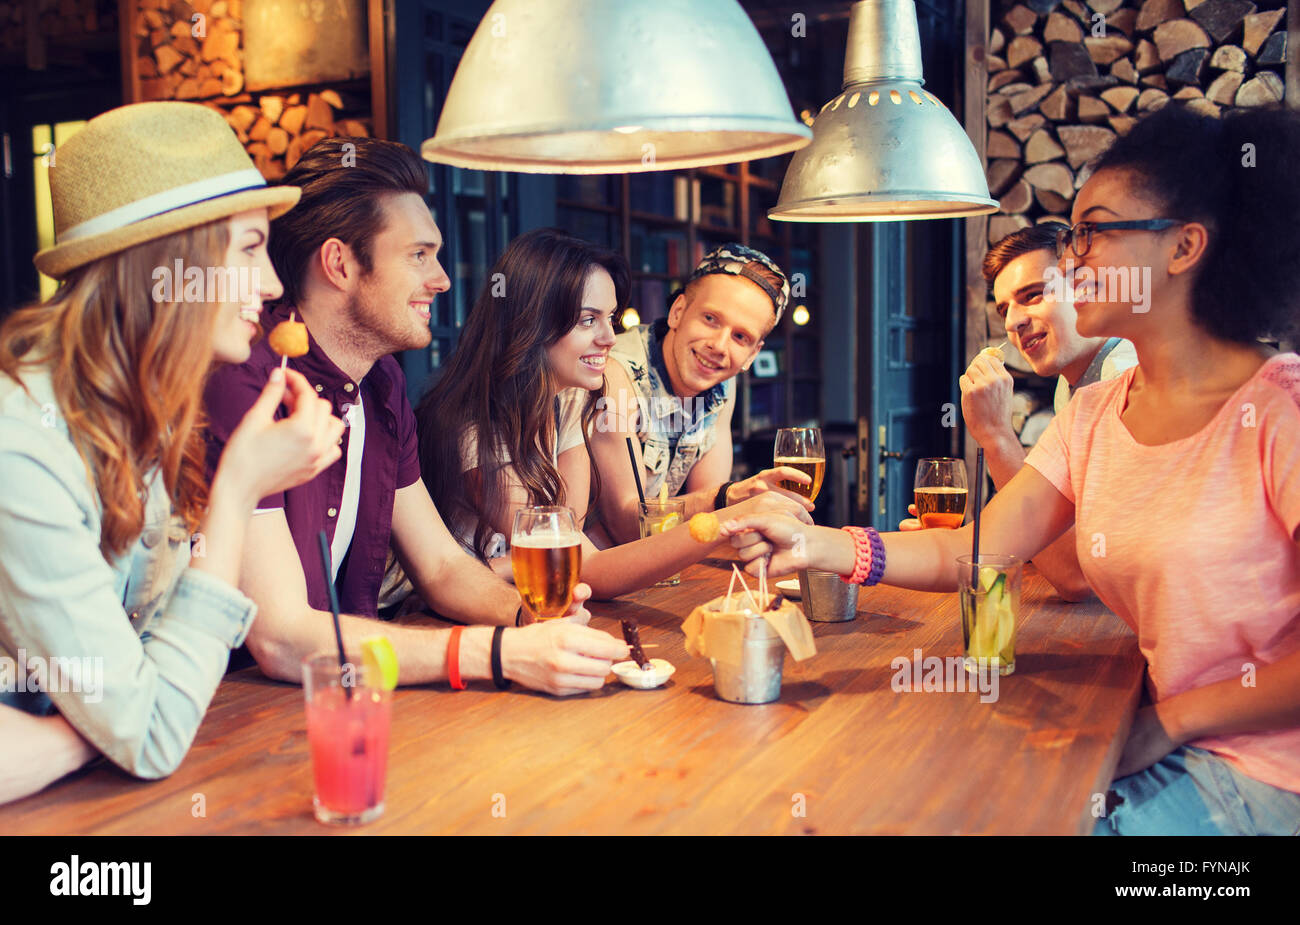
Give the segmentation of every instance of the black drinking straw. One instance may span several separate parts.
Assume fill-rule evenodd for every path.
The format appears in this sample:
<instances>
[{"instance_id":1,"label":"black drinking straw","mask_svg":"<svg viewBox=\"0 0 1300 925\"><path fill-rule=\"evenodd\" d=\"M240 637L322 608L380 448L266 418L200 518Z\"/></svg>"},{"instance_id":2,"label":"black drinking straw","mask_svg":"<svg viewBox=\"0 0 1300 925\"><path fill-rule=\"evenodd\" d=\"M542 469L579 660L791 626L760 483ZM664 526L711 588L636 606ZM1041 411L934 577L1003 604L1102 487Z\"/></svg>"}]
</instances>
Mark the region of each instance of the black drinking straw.
<instances>
[{"instance_id":1,"label":"black drinking straw","mask_svg":"<svg viewBox=\"0 0 1300 925\"><path fill-rule=\"evenodd\" d=\"M346 659L341 633L339 605L337 594L333 579L332 562L328 539L325 531L321 530L318 535L322 562L333 619L333 623L338 651L340 671L344 670Z\"/></svg>"},{"instance_id":2,"label":"black drinking straw","mask_svg":"<svg viewBox=\"0 0 1300 925\"><path fill-rule=\"evenodd\" d=\"M644 506L646 501L632 443L632 437L626 437L626 443L630 462L641 504Z\"/></svg>"},{"instance_id":3,"label":"black drinking straw","mask_svg":"<svg viewBox=\"0 0 1300 925\"><path fill-rule=\"evenodd\" d=\"M972 576L978 576L978 570L981 503L982 488L984 481L984 450L980 447L977 452L976 472L974 492L973 531L972 562ZM976 578L976 587L978 587Z\"/></svg>"}]
</instances>

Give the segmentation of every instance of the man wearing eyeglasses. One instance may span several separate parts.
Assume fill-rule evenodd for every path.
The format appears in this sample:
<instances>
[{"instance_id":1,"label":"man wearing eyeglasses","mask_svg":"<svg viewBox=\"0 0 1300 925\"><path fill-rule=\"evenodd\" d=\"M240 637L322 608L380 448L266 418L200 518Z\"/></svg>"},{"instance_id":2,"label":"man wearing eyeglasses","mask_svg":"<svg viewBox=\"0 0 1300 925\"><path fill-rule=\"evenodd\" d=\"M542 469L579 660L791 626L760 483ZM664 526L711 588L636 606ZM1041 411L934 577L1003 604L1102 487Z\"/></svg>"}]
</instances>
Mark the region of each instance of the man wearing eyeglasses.
<instances>
[{"instance_id":1,"label":"man wearing eyeglasses","mask_svg":"<svg viewBox=\"0 0 1300 925\"><path fill-rule=\"evenodd\" d=\"M1116 376L1139 362L1131 342L1117 338L1088 338L1076 333L1076 311L1068 299L1054 297L1061 289L1051 285L1057 268L1058 235L1067 246L1077 243L1067 227L1058 223L1044 223L1017 230L994 244L987 253L982 267L1010 342L1039 377L1058 377L1054 405L1058 414L1078 388ZM1027 452L1011 424L1014 382L999 356L988 350L975 358L959 381L963 416L970 434L984 450L987 467L996 487L1001 488L1022 466ZM1078 565L1075 534L1072 529L1033 559L1035 565L1066 601L1084 600L1092 593Z\"/></svg>"}]
</instances>

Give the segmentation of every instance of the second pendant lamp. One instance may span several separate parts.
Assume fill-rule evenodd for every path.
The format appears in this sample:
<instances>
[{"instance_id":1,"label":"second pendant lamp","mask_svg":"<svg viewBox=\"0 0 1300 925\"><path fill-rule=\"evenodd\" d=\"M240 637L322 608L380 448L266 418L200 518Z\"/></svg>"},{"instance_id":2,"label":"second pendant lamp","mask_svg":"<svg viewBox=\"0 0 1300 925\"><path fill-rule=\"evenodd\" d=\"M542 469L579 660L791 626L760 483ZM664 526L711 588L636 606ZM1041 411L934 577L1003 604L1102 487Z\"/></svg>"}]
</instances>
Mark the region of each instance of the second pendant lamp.
<instances>
[{"instance_id":1,"label":"second pendant lamp","mask_svg":"<svg viewBox=\"0 0 1300 925\"><path fill-rule=\"evenodd\" d=\"M786 174L777 206L767 213L770 219L797 221L876 221L973 216L997 211L1000 204L989 195L982 163L957 119L935 96L923 89L920 40L914 0L859 0L851 10L842 92L823 107L813 124L813 143L794 154Z\"/></svg>"}]
</instances>

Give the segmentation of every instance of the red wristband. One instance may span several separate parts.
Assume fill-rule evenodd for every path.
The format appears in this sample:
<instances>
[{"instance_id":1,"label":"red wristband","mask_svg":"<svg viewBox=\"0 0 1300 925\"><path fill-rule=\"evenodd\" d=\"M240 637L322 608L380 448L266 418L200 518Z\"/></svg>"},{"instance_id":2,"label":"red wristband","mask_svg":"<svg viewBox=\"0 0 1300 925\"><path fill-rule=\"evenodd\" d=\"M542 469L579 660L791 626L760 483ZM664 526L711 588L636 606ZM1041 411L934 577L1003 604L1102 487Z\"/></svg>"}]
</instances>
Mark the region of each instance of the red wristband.
<instances>
[{"instance_id":1,"label":"red wristband","mask_svg":"<svg viewBox=\"0 0 1300 925\"><path fill-rule=\"evenodd\" d=\"M463 626L456 626L452 629L447 654L447 659L449 680L452 690L466 690L466 683L461 679L459 665L459 651L461 634L464 628Z\"/></svg>"}]
</instances>

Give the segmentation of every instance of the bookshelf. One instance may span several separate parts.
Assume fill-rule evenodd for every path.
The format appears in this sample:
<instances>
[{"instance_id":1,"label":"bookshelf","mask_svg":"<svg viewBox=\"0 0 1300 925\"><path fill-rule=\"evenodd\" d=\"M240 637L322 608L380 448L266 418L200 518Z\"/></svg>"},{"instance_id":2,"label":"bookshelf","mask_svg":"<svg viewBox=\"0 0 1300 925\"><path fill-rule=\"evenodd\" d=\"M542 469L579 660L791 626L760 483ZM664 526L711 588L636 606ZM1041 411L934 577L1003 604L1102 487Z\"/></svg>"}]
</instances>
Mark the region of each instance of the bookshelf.
<instances>
[{"instance_id":1,"label":"bookshelf","mask_svg":"<svg viewBox=\"0 0 1300 925\"><path fill-rule=\"evenodd\" d=\"M556 223L569 232L623 252L632 270L631 305L645 324L666 316L671 294L681 287L704 253L728 241L738 241L769 254L792 280L792 299L782 320L765 341L764 352L771 357L740 376L732 436L742 441L758 430L821 422L818 295L814 284L815 226L769 221L765 212L775 205L789 156L680 171L594 176L562 175L557 178ZM802 326L793 323L794 307L806 306L810 321Z\"/></svg>"}]
</instances>

